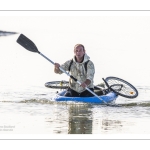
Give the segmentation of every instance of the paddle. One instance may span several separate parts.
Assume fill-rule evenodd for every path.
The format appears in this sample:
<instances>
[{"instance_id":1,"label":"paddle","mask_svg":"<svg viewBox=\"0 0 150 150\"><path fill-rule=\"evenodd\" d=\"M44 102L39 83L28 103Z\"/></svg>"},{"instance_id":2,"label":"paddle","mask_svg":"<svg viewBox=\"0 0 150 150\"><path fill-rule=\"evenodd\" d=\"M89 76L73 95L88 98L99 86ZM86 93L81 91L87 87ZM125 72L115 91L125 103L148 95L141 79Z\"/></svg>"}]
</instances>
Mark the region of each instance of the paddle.
<instances>
[{"instance_id":1,"label":"paddle","mask_svg":"<svg viewBox=\"0 0 150 150\"><path fill-rule=\"evenodd\" d=\"M21 33L17 40L17 44L18 43L26 49L32 52L35 52L41 55L42 56L54 65L55 65L55 63L40 52L38 50L35 44L29 39L24 35L22 34ZM81 85L81 82L80 82L75 78L67 72L60 67L58 68L68 76L74 80L80 85ZM88 88L86 86L86 90L87 90L95 96L105 104L107 105L111 105L109 104L102 99L92 91Z\"/></svg>"}]
</instances>

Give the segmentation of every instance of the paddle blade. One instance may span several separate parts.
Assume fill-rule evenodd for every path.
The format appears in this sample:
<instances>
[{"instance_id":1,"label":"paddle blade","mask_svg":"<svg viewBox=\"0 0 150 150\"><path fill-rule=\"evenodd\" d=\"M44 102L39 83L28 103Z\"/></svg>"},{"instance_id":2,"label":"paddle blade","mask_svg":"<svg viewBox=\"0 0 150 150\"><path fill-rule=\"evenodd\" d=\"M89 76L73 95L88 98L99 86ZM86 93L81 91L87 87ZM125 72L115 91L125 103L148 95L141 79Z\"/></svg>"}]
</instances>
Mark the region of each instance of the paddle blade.
<instances>
[{"instance_id":1,"label":"paddle blade","mask_svg":"<svg viewBox=\"0 0 150 150\"><path fill-rule=\"evenodd\" d=\"M18 43L26 49L32 52L36 52L40 53L37 48L35 44L29 39L24 35L22 34L21 33L17 40L17 44Z\"/></svg>"}]
</instances>

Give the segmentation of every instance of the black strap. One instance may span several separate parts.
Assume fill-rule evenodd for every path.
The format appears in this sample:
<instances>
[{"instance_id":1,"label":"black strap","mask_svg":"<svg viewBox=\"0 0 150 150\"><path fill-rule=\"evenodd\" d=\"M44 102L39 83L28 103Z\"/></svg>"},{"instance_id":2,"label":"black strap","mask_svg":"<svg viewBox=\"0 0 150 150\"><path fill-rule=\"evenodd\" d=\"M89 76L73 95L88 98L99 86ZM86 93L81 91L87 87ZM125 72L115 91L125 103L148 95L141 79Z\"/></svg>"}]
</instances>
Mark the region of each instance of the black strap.
<instances>
[{"instance_id":1,"label":"black strap","mask_svg":"<svg viewBox=\"0 0 150 150\"><path fill-rule=\"evenodd\" d=\"M89 60L85 62L84 65L86 71L87 73L87 65L90 60Z\"/></svg>"},{"instance_id":2,"label":"black strap","mask_svg":"<svg viewBox=\"0 0 150 150\"><path fill-rule=\"evenodd\" d=\"M84 64L85 70L87 73L87 65L90 60L86 61ZM71 66L73 62L73 59L72 59L69 65L68 71L70 72Z\"/></svg>"},{"instance_id":3,"label":"black strap","mask_svg":"<svg viewBox=\"0 0 150 150\"><path fill-rule=\"evenodd\" d=\"M73 59L72 59L69 65L68 71L70 72L71 66L73 62Z\"/></svg>"}]
</instances>

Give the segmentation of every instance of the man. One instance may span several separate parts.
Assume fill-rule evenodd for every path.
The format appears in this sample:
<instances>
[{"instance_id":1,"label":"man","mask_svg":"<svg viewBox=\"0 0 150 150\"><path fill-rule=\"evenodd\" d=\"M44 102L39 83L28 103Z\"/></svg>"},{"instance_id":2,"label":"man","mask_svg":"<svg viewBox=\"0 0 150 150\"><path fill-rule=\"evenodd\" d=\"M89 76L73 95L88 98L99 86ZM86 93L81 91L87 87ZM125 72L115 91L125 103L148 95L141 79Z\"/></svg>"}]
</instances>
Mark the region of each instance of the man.
<instances>
[{"instance_id":1,"label":"man","mask_svg":"<svg viewBox=\"0 0 150 150\"><path fill-rule=\"evenodd\" d=\"M80 86L77 82L70 78L69 85L69 87L65 95L65 96L74 97L89 97L94 95L90 93L90 92L85 89L87 86L90 90L94 91L93 79L94 77L95 72L95 68L93 63L90 59L90 57L86 54L84 46L81 44L76 44L74 48L74 56L72 60L69 60L65 62L65 63L60 66L60 64L56 63L55 62L54 71L56 73L60 74L64 73L58 68L60 67L66 71L70 71L71 75L79 81L81 82L81 84Z\"/></svg>"}]
</instances>

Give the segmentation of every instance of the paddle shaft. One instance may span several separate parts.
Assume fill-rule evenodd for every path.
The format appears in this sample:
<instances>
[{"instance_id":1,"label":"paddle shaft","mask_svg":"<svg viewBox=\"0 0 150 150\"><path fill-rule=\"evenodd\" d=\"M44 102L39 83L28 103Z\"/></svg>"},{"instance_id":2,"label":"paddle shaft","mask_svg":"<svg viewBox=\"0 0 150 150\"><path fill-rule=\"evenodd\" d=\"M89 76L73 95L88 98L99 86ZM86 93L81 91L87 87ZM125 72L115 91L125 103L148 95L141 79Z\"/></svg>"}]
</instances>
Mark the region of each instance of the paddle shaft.
<instances>
[{"instance_id":1,"label":"paddle shaft","mask_svg":"<svg viewBox=\"0 0 150 150\"><path fill-rule=\"evenodd\" d=\"M75 80L80 86L81 84L81 82L80 82L75 78L63 69L60 67L59 68L60 70L68 76ZM108 104L106 102L97 95L92 91L88 88L86 86L86 90L87 90L99 99L106 104ZM38 52L38 53L50 62L54 65L55 65L55 63L43 54L40 52Z\"/></svg>"}]
</instances>

